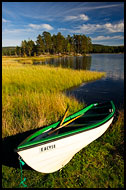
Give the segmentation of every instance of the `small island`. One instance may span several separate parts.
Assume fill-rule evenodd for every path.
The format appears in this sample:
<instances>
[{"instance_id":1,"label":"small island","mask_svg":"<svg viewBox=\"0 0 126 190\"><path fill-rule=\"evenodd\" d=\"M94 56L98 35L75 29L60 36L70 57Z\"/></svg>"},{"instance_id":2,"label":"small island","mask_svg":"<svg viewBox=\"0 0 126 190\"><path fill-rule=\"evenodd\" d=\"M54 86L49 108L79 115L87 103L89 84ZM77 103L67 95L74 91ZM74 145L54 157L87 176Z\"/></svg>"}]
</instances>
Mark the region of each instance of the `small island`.
<instances>
[{"instance_id":1,"label":"small island","mask_svg":"<svg viewBox=\"0 0 126 190\"><path fill-rule=\"evenodd\" d=\"M108 46L96 44L92 44L91 38L86 36L87 35L79 35L75 34L72 36L69 35L65 38L59 31L56 36L55 34L51 35L48 31L44 31L41 36L40 33L37 37L37 39L34 43L34 41L30 39L26 41L26 40L21 41L21 46L11 47L2 47L2 55L5 56L27 57L32 57L30 56L38 57L42 57L69 56L80 56L84 55L84 56L88 55L89 57L90 53L124 53L124 46Z\"/></svg>"}]
</instances>

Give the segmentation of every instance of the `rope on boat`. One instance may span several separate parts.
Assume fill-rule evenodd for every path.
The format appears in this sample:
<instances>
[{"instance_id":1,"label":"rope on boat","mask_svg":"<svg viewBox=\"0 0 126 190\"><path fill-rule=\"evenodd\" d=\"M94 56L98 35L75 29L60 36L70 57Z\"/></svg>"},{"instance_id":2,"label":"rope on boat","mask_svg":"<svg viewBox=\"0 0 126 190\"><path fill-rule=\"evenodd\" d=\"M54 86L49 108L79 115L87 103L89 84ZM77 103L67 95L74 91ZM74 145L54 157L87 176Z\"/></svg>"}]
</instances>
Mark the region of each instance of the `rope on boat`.
<instances>
[{"instance_id":1,"label":"rope on boat","mask_svg":"<svg viewBox=\"0 0 126 190\"><path fill-rule=\"evenodd\" d=\"M21 158L22 157L19 157L19 161L21 172L21 183L20 181L19 188L22 184L24 186L22 187L27 187L27 185L23 183L27 180L26 179L25 177L22 181L22 166L26 165L25 164Z\"/></svg>"}]
</instances>

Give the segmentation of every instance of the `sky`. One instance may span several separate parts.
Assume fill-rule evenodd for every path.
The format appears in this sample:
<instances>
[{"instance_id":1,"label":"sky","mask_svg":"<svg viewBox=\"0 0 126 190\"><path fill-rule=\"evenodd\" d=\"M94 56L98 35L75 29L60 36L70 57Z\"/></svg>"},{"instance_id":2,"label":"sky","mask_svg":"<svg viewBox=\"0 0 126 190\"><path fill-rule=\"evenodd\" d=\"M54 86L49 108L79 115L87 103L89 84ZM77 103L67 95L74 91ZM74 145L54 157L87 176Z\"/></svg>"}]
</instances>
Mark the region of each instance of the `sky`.
<instances>
[{"instance_id":1,"label":"sky","mask_svg":"<svg viewBox=\"0 0 126 190\"><path fill-rule=\"evenodd\" d=\"M38 35L43 33L44 31L48 31L52 35L61 32L64 37L67 37L67 35L81 34L91 38L93 44L112 45L124 45L124 2L2 2L2 47L9 46L20 46L23 40L31 40L36 41Z\"/></svg>"}]
</instances>

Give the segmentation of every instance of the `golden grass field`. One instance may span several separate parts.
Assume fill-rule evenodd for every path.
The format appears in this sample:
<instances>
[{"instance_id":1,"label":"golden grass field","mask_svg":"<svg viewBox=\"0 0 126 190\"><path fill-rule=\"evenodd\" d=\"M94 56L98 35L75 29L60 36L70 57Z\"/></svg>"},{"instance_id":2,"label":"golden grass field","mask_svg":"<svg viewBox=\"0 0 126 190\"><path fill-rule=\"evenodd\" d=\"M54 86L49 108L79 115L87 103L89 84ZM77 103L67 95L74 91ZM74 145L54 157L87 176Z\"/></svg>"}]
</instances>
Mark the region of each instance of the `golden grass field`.
<instances>
[{"instance_id":1,"label":"golden grass field","mask_svg":"<svg viewBox=\"0 0 126 190\"><path fill-rule=\"evenodd\" d=\"M22 58L15 58L3 57L2 62L2 123L2 133L3 137L16 134L22 132L45 125L49 124L56 121L62 117L68 104L70 105L69 114L81 109L83 105L78 102L75 98L69 98L65 95L64 91L74 86L80 85L81 83L86 82L91 80L95 80L104 76L105 76L105 73L96 72L88 71L80 71L68 69L38 65L37 66L30 64L25 64L21 63ZM23 59L31 62L33 58L23 58Z\"/></svg>"}]
</instances>

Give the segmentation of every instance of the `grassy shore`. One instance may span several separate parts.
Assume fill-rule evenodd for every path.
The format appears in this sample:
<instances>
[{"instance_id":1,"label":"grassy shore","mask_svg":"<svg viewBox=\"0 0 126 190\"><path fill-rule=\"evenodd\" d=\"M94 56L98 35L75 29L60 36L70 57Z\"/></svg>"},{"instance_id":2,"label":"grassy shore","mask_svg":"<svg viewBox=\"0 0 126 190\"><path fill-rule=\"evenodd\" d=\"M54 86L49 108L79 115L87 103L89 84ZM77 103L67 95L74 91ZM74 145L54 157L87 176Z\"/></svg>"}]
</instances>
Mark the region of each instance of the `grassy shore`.
<instances>
[{"instance_id":1,"label":"grassy shore","mask_svg":"<svg viewBox=\"0 0 126 190\"><path fill-rule=\"evenodd\" d=\"M74 98L70 98L65 95L64 91L69 88L80 84L84 82L97 79L105 76L105 73L86 71L78 71L67 69L57 68L46 66L37 66L21 63L20 58L3 58L2 67L2 135L3 139L2 148L3 152L2 161L3 166L2 169L2 188L17 188L20 182L20 170L18 162L18 157L16 153L14 155L13 150L21 139L27 132L49 124L61 119L68 104L70 107L69 114L72 114L85 106L84 104L79 102ZM73 159L60 171L50 174L41 174L24 165L23 176L27 178L26 184L27 184L29 188L68 188L72 187L77 188L106 187L104 188L113 187L122 188L124 183L123 173L124 169L123 164L123 138L124 116L123 111L121 111L116 122L102 137L95 141L75 155Z\"/></svg>"},{"instance_id":2,"label":"grassy shore","mask_svg":"<svg viewBox=\"0 0 126 190\"><path fill-rule=\"evenodd\" d=\"M2 63L5 65L9 65L7 64L11 65L15 65L16 63L27 64L33 64L34 61L39 61L37 62L41 61L45 61L43 60L51 58L56 58L59 56L55 55L44 55L40 57L35 56L37 57L19 57L11 56L13 57L7 56L3 56L2 59Z\"/></svg>"},{"instance_id":3,"label":"grassy shore","mask_svg":"<svg viewBox=\"0 0 126 190\"><path fill-rule=\"evenodd\" d=\"M23 166L23 179L26 178L26 182L23 182L30 188L124 188L124 113L122 109L119 114L117 121L112 125L110 127L103 136L98 139L83 149L73 157L73 158L63 169L51 174L43 174L35 171L26 166L28 165ZM21 181L21 173L18 162L18 158L14 163L14 166L8 166L10 163L3 165L2 170L2 188L18 188ZM6 162L6 158L4 156L4 162ZM6 146L11 147L11 144ZM12 142L14 141L10 140L10 144ZM13 155L11 159L14 159Z\"/></svg>"},{"instance_id":4,"label":"grassy shore","mask_svg":"<svg viewBox=\"0 0 126 190\"><path fill-rule=\"evenodd\" d=\"M94 72L88 71L78 71L67 69L58 68L46 66L37 66L25 64L20 64L15 60L9 58L9 60L3 60L2 71L2 123L3 121L2 129L2 133L3 137L12 135L32 129L37 128L40 126L46 125L56 121L62 117L68 104L70 105L70 109L69 114L70 114L82 108L82 105L73 98L68 98L63 92L67 89L80 84L86 81L95 80L104 76L105 76L105 73Z\"/></svg>"}]
</instances>

